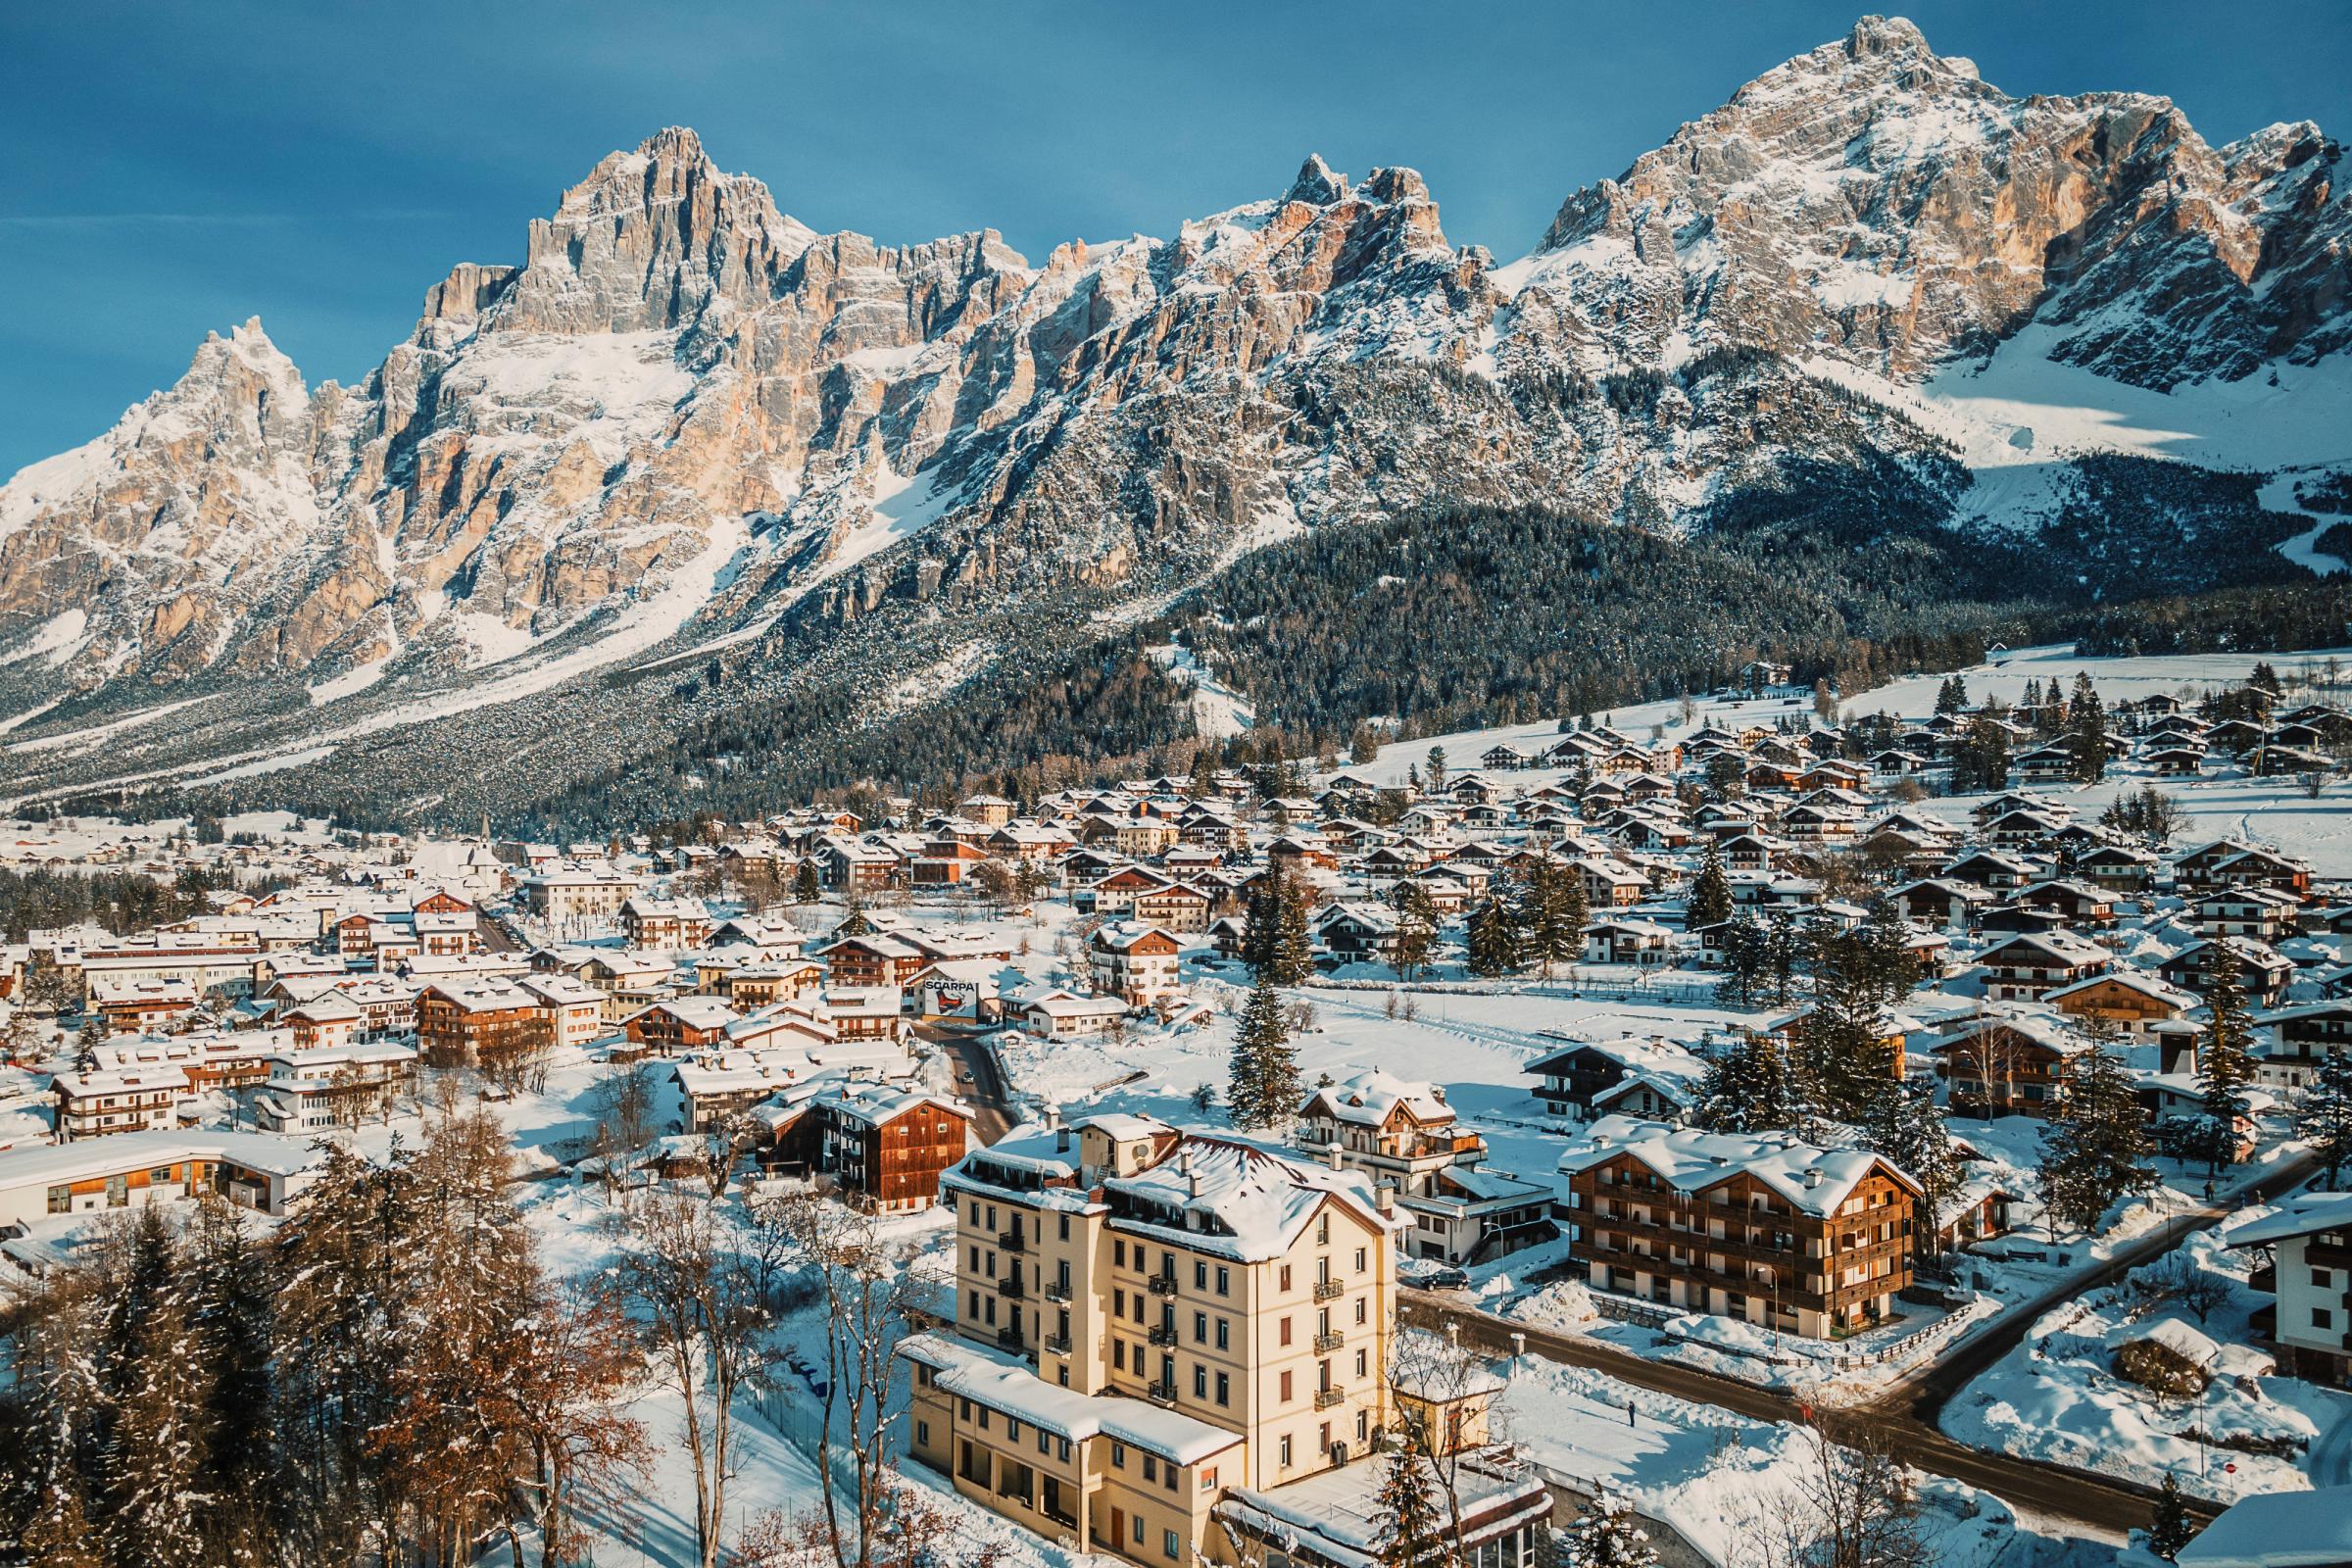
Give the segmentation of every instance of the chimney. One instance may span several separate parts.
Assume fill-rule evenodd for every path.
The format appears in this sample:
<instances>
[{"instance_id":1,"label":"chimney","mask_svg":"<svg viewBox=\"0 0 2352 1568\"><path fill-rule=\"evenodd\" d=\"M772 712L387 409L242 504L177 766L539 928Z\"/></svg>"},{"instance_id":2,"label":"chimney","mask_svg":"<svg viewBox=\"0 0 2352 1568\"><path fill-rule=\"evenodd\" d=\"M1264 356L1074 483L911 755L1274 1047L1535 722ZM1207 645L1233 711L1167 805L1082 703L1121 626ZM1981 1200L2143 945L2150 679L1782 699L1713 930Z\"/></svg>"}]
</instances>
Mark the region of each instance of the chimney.
<instances>
[{"instance_id":1,"label":"chimney","mask_svg":"<svg viewBox=\"0 0 2352 1568\"><path fill-rule=\"evenodd\" d=\"M1376 1190L1376 1202L1379 1212L1384 1215L1393 1214L1395 1206L1396 1187L1394 1181L1383 1181Z\"/></svg>"},{"instance_id":2,"label":"chimney","mask_svg":"<svg viewBox=\"0 0 2352 1568\"><path fill-rule=\"evenodd\" d=\"M1825 1175L1819 1166L1807 1167L1804 1173L1804 1184L1807 1190L1819 1189Z\"/></svg>"},{"instance_id":3,"label":"chimney","mask_svg":"<svg viewBox=\"0 0 2352 1568\"><path fill-rule=\"evenodd\" d=\"M1191 1200L1199 1200L1201 1194L1201 1179L1199 1173L1188 1168L1185 1173L1187 1182L1188 1196Z\"/></svg>"},{"instance_id":4,"label":"chimney","mask_svg":"<svg viewBox=\"0 0 2352 1568\"><path fill-rule=\"evenodd\" d=\"M1336 1142L1327 1147L1327 1160L1329 1168L1334 1171L1343 1170L1343 1147Z\"/></svg>"},{"instance_id":5,"label":"chimney","mask_svg":"<svg viewBox=\"0 0 2352 1568\"><path fill-rule=\"evenodd\" d=\"M1071 1139L1070 1130L1066 1127L1056 1127L1055 1132L1055 1148L1057 1152L1068 1152L1071 1145Z\"/></svg>"}]
</instances>

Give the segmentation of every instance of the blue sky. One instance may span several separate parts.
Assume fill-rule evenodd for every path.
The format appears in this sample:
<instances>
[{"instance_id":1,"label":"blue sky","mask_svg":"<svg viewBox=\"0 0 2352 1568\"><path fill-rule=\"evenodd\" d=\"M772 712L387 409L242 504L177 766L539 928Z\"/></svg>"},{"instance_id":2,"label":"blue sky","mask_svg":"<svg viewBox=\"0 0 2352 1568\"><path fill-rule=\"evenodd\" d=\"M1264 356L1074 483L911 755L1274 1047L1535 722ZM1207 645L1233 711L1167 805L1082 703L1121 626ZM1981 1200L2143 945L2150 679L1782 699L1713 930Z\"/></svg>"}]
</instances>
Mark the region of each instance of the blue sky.
<instances>
[{"instance_id":1,"label":"blue sky","mask_svg":"<svg viewBox=\"0 0 2352 1568\"><path fill-rule=\"evenodd\" d=\"M524 225L606 153L669 122L695 125L717 163L763 177L784 209L820 229L855 228L894 243L992 225L1035 260L1063 238L1169 232L1181 220L1279 192L1308 150L1350 172L1406 163L1426 173L1450 236L1513 258L1530 248L1565 195L1621 168L1754 74L1850 28L1855 5L1672 0L1604 5L1096 3L645 3L408 0L398 5L82 0L0 7L0 280L13 307L0 321L0 473L99 433L129 404L178 376L203 334L257 315L311 379L358 380L412 327L421 293L456 261L519 261ZM2216 143L2278 120L2311 119L2352 137L2352 7L2339 0L1938 2L1905 8L1940 52L1972 56L1987 79L2015 93L2125 88L2170 94Z\"/></svg>"}]
</instances>

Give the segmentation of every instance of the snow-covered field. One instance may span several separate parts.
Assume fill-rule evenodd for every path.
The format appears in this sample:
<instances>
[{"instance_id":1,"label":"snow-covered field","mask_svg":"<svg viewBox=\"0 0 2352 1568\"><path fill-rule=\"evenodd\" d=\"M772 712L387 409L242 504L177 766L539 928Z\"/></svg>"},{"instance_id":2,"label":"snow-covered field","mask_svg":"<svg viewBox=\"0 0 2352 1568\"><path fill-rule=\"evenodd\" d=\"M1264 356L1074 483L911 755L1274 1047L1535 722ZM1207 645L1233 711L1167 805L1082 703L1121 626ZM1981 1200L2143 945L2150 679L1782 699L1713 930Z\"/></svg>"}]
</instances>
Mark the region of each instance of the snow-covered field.
<instances>
[{"instance_id":1,"label":"snow-covered field","mask_svg":"<svg viewBox=\"0 0 2352 1568\"><path fill-rule=\"evenodd\" d=\"M1665 1521L1718 1562L1758 1561L1775 1503L1799 1488L1808 1467L1817 1463L1814 1434L1802 1427L1755 1422L1713 1406L1696 1405L1623 1383L1599 1373L1524 1356L1504 1367L1506 1386L1494 1413L1499 1434L1522 1446L1542 1474L1585 1492L1601 1483L1626 1494L1641 1514ZM1923 1484L1924 1532L1936 1562L1948 1568L1977 1568L1994 1562L2087 1568L2108 1561L2112 1546L2086 1538L2044 1533L2026 1523L1993 1495L1937 1477Z\"/></svg>"},{"instance_id":2,"label":"snow-covered field","mask_svg":"<svg viewBox=\"0 0 2352 1568\"><path fill-rule=\"evenodd\" d=\"M2248 1290L2249 1257L2224 1250L2211 1232L2197 1234L2159 1263L2132 1272L2142 1288L2113 1287L2053 1309L2037 1320L2025 1342L1947 1404L1941 1424L1950 1435L1972 1444L2157 1485L2168 1472L2179 1476L2183 1487L2222 1502L2256 1494L2352 1483L2352 1397L2295 1379L2257 1375L2250 1367L2248 1318L2270 1298ZM2219 1374L2201 1396L2165 1397L2117 1376L2109 1336L2174 1314L2195 1317L2181 1302L2160 1298L2148 1285L2179 1266L2227 1282L2227 1297L2197 1328L2224 1348ZM2292 1454L2252 1451L2267 1444L2284 1444Z\"/></svg>"}]
</instances>

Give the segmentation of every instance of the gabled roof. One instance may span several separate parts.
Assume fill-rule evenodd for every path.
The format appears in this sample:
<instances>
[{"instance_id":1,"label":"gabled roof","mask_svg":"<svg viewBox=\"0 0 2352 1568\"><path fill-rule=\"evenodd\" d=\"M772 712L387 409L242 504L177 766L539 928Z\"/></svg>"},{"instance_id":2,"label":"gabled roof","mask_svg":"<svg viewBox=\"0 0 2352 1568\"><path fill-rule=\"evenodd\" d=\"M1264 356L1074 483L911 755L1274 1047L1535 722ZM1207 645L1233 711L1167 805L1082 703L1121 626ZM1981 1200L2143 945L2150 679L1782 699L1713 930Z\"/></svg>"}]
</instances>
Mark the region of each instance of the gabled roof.
<instances>
[{"instance_id":1,"label":"gabled roof","mask_svg":"<svg viewBox=\"0 0 2352 1568\"><path fill-rule=\"evenodd\" d=\"M1834 1213L1867 1176L1880 1171L1918 1197L1919 1185L1906 1173L1875 1152L1857 1149L1826 1150L1784 1134L1752 1135L1716 1134L1623 1116L1605 1116L1593 1122L1562 1155L1558 1167L1563 1174L1578 1173L1628 1154L1679 1191L1697 1196L1740 1175L1752 1177L1801 1212L1823 1216Z\"/></svg>"}]
</instances>

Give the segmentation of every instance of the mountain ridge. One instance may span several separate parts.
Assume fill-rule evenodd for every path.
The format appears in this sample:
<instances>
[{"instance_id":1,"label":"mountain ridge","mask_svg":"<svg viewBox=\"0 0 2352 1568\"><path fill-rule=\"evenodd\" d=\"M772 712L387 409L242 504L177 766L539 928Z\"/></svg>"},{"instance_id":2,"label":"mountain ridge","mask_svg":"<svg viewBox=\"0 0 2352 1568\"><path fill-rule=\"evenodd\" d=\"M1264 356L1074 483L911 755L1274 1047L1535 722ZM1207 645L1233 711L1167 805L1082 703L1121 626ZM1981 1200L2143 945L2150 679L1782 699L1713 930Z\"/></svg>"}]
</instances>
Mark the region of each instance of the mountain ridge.
<instances>
[{"instance_id":1,"label":"mountain ridge","mask_svg":"<svg viewBox=\"0 0 2352 1568\"><path fill-rule=\"evenodd\" d=\"M2275 126L2215 150L2164 100L2131 92L2011 99L1899 19L1866 18L1843 38L1766 72L1623 172L1571 194L1535 251L1509 266L1448 240L1418 173L1383 168L1354 182L1310 154L1283 194L1180 224L1172 237L1063 244L1035 266L987 229L900 248L802 225L751 175L721 173L691 130L673 126L603 159L528 228L521 265L460 263L425 291L416 327L358 385L308 385L253 321L200 347L188 373L87 446L24 469L0 490L0 707L13 737L0 766L19 791L168 786L327 747L284 771L350 765L358 746L409 785L429 771L426 749L485 750L495 779L523 732L568 717L619 752L814 681L880 683L886 713L942 699L1013 643L1061 646L1149 617L1250 550L1309 529L1446 509L1532 505L1584 520L1688 530L1801 464L1907 466L1949 526L2033 534L2080 512L2083 452L2168 456L2160 421L2015 414L1983 386L2085 374L2134 409L2205 411L2207 464L2236 461L2231 413L2275 379L2301 409L2336 409L2348 282L2339 149L2309 125ZM580 697L700 662L724 671L667 711L630 703L618 735ZM2255 574L2334 564L2307 548L2283 566L2262 522ZM137 721L143 705L211 694L203 716ZM125 719L103 747L77 744L74 726ZM2293 451L2322 472L2352 451Z\"/></svg>"}]
</instances>

